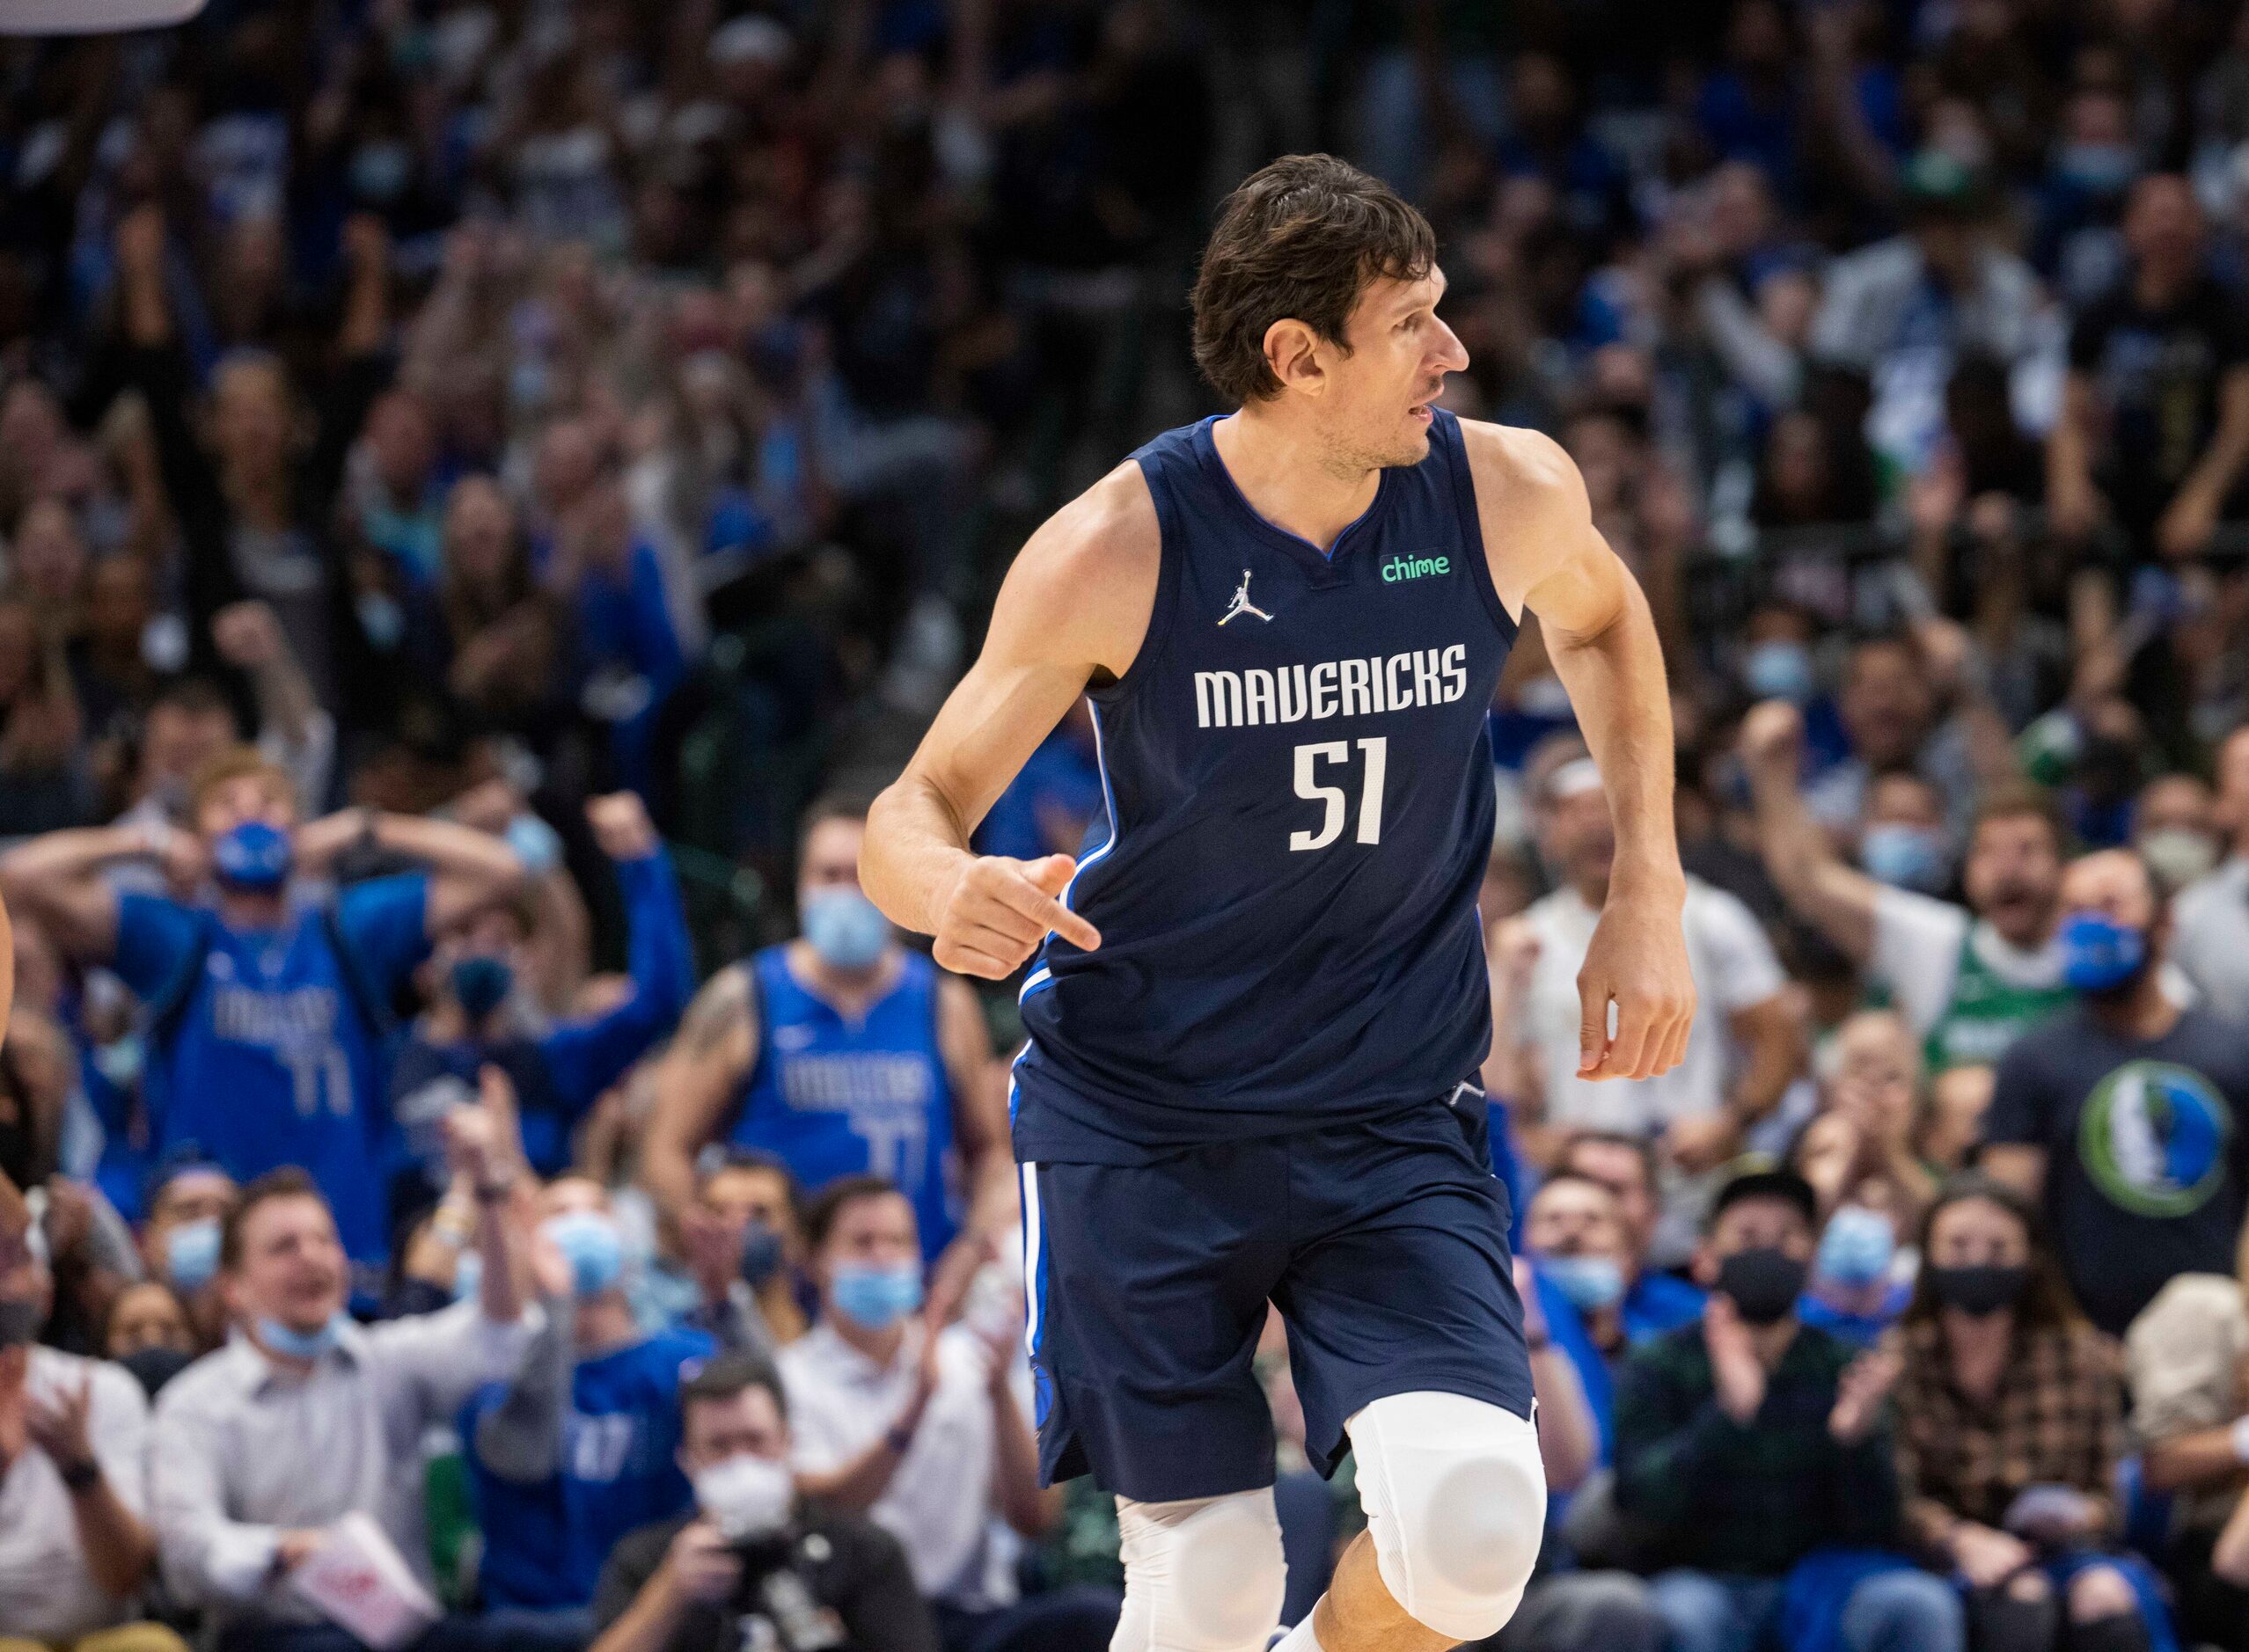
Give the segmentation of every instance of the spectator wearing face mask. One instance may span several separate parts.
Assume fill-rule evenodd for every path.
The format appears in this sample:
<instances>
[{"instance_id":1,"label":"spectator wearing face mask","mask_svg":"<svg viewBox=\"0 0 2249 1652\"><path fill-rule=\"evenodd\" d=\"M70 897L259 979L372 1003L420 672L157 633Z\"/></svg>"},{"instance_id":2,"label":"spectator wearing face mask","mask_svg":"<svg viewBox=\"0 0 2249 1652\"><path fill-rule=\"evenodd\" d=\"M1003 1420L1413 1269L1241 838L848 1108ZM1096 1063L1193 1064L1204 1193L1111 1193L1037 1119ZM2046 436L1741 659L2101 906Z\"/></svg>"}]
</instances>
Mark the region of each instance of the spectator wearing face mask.
<instances>
[{"instance_id":1,"label":"spectator wearing face mask","mask_svg":"<svg viewBox=\"0 0 2249 1652\"><path fill-rule=\"evenodd\" d=\"M1565 1137L1553 1173L1579 1175L1608 1191L1614 1200L1624 1246L1624 1292L1618 1305L1618 1322L1627 1342L1634 1342L1701 1319L1707 1297L1702 1290L1680 1276L1650 1267L1648 1256L1658 1217L1656 1152L1645 1139L1619 1133L1584 1130Z\"/></svg>"},{"instance_id":2,"label":"spectator wearing face mask","mask_svg":"<svg viewBox=\"0 0 2249 1652\"><path fill-rule=\"evenodd\" d=\"M978 1290L967 1323L953 1323L966 1283L926 1297L912 1205L893 1184L864 1176L835 1183L817 1199L806 1216L807 1246L822 1297L819 1322L778 1356L793 1422L799 1488L809 1497L869 1516L902 1542L921 1592L934 1603L948 1652L1004 1646L1042 1652L1104 1652L1117 1619L1118 1597L1101 1590L1067 1590L1019 1602L1005 1530L1035 1538L1059 1513L1061 1489L1044 1491L1022 1378L1022 1305Z\"/></svg>"},{"instance_id":3,"label":"spectator wearing face mask","mask_svg":"<svg viewBox=\"0 0 2249 1652\"><path fill-rule=\"evenodd\" d=\"M2216 791L2211 822L2223 836L2224 858L2215 868L2179 891L2172 903L2172 956L2210 1011L2233 1020L2249 1019L2249 724L2231 730L2218 746L2215 760Z\"/></svg>"},{"instance_id":4,"label":"spectator wearing face mask","mask_svg":"<svg viewBox=\"0 0 2249 1652\"><path fill-rule=\"evenodd\" d=\"M72 1644L86 1652L185 1652L185 1643L170 1629L128 1621L156 1562L156 1541L145 1522L147 1406L139 1387L120 1366L58 1352L35 1341L53 1300L54 1284L40 1231L15 1186L0 1175L0 1652L37 1652L50 1644Z\"/></svg>"},{"instance_id":5,"label":"spectator wearing face mask","mask_svg":"<svg viewBox=\"0 0 2249 1652\"><path fill-rule=\"evenodd\" d=\"M1932 1069L1991 1064L2026 1029L2061 1012L2070 1001L2055 937L2055 886L2061 866L2060 830L2042 798L2023 790L1994 793L1981 804L1969 832L1962 876L1966 909L1872 876L1844 863L1829 835L1807 810L1798 786L1804 727L1795 706L1769 700L1753 708L1743 722L1740 746L1755 794L1759 832L1768 869L1791 909L1884 988L1926 1049Z\"/></svg>"},{"instance_id":6,"label":"spectator wearing face mask","mask_svg":"<svg viewBox=\"0 0 2249 1652\"><path fill-rule=\"evenodd\" d=\"M696 998L654 1079L658 1099L644 1144L641 1177L662 1210L677 1219L693 1202L695 1156L714 1140L774 1154L808 1189L850 1174L886 1177L911 1201L920 1239L933 1259L963 1229L987 1242L1014 1229L1020 1199L1005 1107L989 1033L971 990L903 944L859 886L856 865L866 818L862 805L833 799L812 805L801 834L797 895L803 935L717 973Z\"/></svg>"},{"instance_id":7,"label":"spectator wearing face mask","mask_svg":"<svg viewBox=\"0 0 2249 1652\"><path fill-rule=\"evenodd\" d=\"M2079 998L2074 1011L2020 1040L2000 1064L1987 1122L1983 1167L2038 1203L2056 1235L2060 1261L2073 1295L2100 1329L2120 1336L2168 1280L2183 1273L2230 1272L2249 1188L2249 1135L2238 1124L2249 1105L2249 1045L2238 1027L2198 1008L2180 1008L2160 978L2170 926L2146 865L2129 850L2084 855L2068 867L2061 885L2065 978Z\"/></svg>"},{"instance_id":8,"label":"spectator wearing face mask","mask_svg":"<svg viewBox=\"0 0 2249 1652\"><path fill-rule=\"evenodd\" d=\"M186 1306L196 1351L206 1351L223 1340L226 1331L225 1306L216 1283L223 1227L239 1195L238 1184L223 1169L191 1153L170 1165L153 1178L146 1202L148 1213L139 1235L143 1265L150 1277L167 1283Z\"/></svg>"},{"instance_id":9,"label":"spectator wearing face mask","mask_svg":"<svg viewBox=\"0 0 2249 1652\"><path fill-rule=\"evenodd\" d=\"M696 1200L681 1219L682 1246L696 1299L682 1316L685 1324L709 1334L726 1350L766 1354L803 1334L807 1321L796 1293L802 1248L796 1186L786 1166L770 1155L736 1148L698 1176Z\"/></svg>"},{"instance_id":10,"label":"spectator wearing face mask","mask_svg":"<svg viewBox=\"0 0 2249 1652\"><path fill-rule=\"evenodd\" d=\"M1531 1197L1524 1224L1524 1253L1530 1261L1534 1288L1542 1302L1550 1291L1568 1305L1568 1313L1545 1312L1549 1349L1571 1363L1598 1440L1600 1459L1609 1459L1613 1431L1613 1362L1622 1357L1627 1344L1621 1308L1625 1289L1625 1239L1614 1196L1600 1184L1582 1175L1562 1170L1548 1177Z\"/></svg>"},{"instance_id":11,"label":"spectator wearing face mask","mask_svg":"<svg viewBox=\"0 0 2249 1652\"><path fill-rule=\"evenodd\" d=\"M1932 1563L1964 1578L1979 1645L1994 1652L2136 1652L2174 1645L2152 1576L2140 1563L2111 1558L2102 1551L2120 1531L2114 1474L2124 1443L2121 1370L2116 1348L2078 1317L2051 1256L2040 1243L2031 1207L2011 1187L1974 1173L1950 1181L1931 1206L1920 1236L1924 1264L1898 1339L1903 1366L1894 1399L1908 1536Z\"/></svg>"},{"instance_id":12,"label":"spectator wearing face mask","mask_svg":"<svg viewBox=\"0 0 2249 1652\"><path fill-rule=\"evenodd\" d=\"M1718 1652L1756 1643L1776 1633L1788 1575L1821 1548L1880 1549L1897 1537L1900 1495L1882 1402L1897 1370L1894 1357L1862 1354L1797 1318L1819 1219L1813 1189L1792 1172L1738 1173L1718 1192L1695 1271L1714 1294L1701 1323L1669 1333L1630 1352L1619 1372L1616 1400L1616 1501L1623 1512L1654 1523L1662 1555L1650 1588L1676 1652ZM1948 1583L1916 1570L1878 1569L1850 1583L1840 1608L1840 1644L1853 1652L1911 1646L1917 1652L1960 1652L1964 1635L1960 1603Z\"/></svg>"},{"instance_id":13,"label":"spectator wearing face mask","mask_svg":"<svg viewBox=\"0 0 2249 1652\"><path fill-rule=\"evenodd\" d=\"M535 1173L553 1177L571 1163L573 1131L603 1093L670 1029L692 992L693 955L671 866L639 796L622 792L589 801L586 817L625 896L630 991L604 1012L549 1022L537 1006L524 956L531 932L524 910L512 902L487 906L438 944L432 956L432 1005L414 1025L391 1067L391 1096L405 1164L392 1189L393 1217L442 1192L443 1155L436 1128L446 1112L472 1096L481 1068L494 1064L508 1073L516 1094L524 1154Z\"/></svg>"},{"instance_id":14,"label":"spectator wearing face mask","mask_svg":"<svg viewBox=\"0 0 2249 1652\"><path fill-rule=\"evenodd\" d=\"M523 874L516 854L497 838L447 822L356 809L300 825L295 786L287 774L246 748L221 757L198 778L194 832L93 828L33 839L0 857L0 891L38 916L70 954L114 969L150 1007L143 1094L159 1155L191 1140L238 1180L291 1163L306 1168L329 1201L342 1239L355 1261L379 1265L389 1243L379 1181L367 1169L383 1131L388 1005L438 935L516 889ZM431 870L355 883L322 905L292 904L291 877L324 872L355 845L421 859ZM99 874L109 862L141 857L165 861L191 889L209 880L216 890L209 904L114 890Z\"/></svg>"},{"instance_id":15,"label":"spectator wearing face mask","mask_svg":"<svg viewBox=\"0 0 2249 1652\"><path fill-rule=\"evenodd\" d=\"M127 1286L113 1299L103 1331L103 1355L131 1373L150 1400L173 1377L193 1362L198 1353L186 1308L170 1286L148 1279Z\"/></svg>"},{"instance_id":16,"label":"spectator wearing face mask","mask_svg":"<svg viewBox=\"0 0 2249 1652\"><path fill-rule=\"evenodd\" d=\"M2133 806L2130 842L2155 875L2161 893L2167 901L2212 872L2218 863L2220 849L2215 815L2215 798L2210 787L2195 775L2176 772L2157 776L2143 786Z\"/></svg>"},{"instance_id":17,"label":"spectator wearing face mask","mask_svg":"<svg viewBox=\"0 0 2249 1652\"><path fill-rule=\"evenodd\" d=\"M511 1203L518 1174L492 1113L463 1108L449 1125L458 1171L476 1200L480 1287L473 1302L363 1328L345 1316L348 1261L326 1201L304 1172L283 1168L246 1186L222 1237L221 1280L238 1335L167 1385L157 1408L150 1448L151 1508L167 1583L181 1603L207 1609L220 1652L351 1652L358 1640L329 1624L289 1586L289 1575L329 1540L332 1527L349 1515L369 1517L428 1587L423 1442L429 1429L451 1420L474 1389L517 1370L537 1319L523 1312Z\"/></svg>"},{"instance_id":18,"label":"spectator wearing face mask","mask_svg":"<svg viewBox=\"0 0 2249 1652\"><path fill-rule=\"evenodd\" d=\"M555 1290L546 1321L512 1378L478 1390L458 1418L473 1502L485 1542L478 1575L484 1611L478 1634L494 1649L582 1648L595 1632L591 1606L604 1558L617 1541L636 1528L670 1519L689 1506L689 1486L677 1464L679 1372L715 1351L712 1339L694 1331L642 1332L625 1289L625 1244L604 1188L582 1176L563 1176L540 1190L538 1237Z\"/></svg>"},{"instance_id":19,"label":"spectator wearing face mask","mask_svg":"<svg viewBox=\"0 0 2249 1652\"><path fill-rule=\"evenodd\" d=\"M680 1384L678 1463L694 1489L691 1514L635 1531L618 1543L603 1571L593 1613L601 1633L592 1652L732 1652L744 1644L749 1619L766 1618L794 1604L793 1581L817 1619L842 1634L834 1652L937 1652L937 1634L898 1541L875 1522L797 1495L789 1469L792 1444L784 1389L772 1365L752 1356L731 1352L711 1360Z\"/></svg>"}]
</instances>

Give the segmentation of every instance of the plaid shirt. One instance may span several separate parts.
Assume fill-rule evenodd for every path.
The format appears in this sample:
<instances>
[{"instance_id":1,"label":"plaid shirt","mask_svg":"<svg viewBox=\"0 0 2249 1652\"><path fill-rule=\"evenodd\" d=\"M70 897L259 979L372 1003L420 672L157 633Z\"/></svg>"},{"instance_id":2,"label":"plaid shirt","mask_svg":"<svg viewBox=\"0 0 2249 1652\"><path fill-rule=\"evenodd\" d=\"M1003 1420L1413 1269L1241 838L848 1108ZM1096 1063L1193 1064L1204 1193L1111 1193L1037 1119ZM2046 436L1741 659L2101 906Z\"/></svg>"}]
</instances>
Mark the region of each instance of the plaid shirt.
<instances>
[{"instance_id":1,"label":"plaid shirt","mask_svg":"<svg viewBox=\"0 0 2249 1652\"><path fill-rule=\"evenodd\" d=\"M1908 1529L1917 1541L1935 1548L1960 1518L1997 1527L2016 1495L2033 1484L2062 1484L2096 1500L2113 1531L2117 1515L2113 1493L2116 1464L2125 1448L2121 1359L2114 1341L2086 1324L2018 1331L1996 1393L1988 1403L1970 1399L1953 1385L1938 1324L1923 1322L1893 1332L1905 1363L1894 1394L1899 1475L1907 1500Z\"/></svg>"},{"instance_id":2,"label":"plaid shirt","mask_svg":"<svg viewBox=\"0 0 2249 1652\"><path fill-rule=\"evenodd\" d=\"M1615 1409L1615 1462L1618 1507L1661 1528L1665 1563L1733 1573L1777 1575L1822 1546L1883 1546L1895 1540L1900 1501L1889 1431L1879 1423L1857 1445L1840 1445L1828 1431L1840 1376L1857 1351L1816 1327L1802 1327L1769 1377L1764 1401L1749 1425L1736 1424L1718 1406L1700 1320L1642 1343L1630 1353L1618 1374Z\"/></svg>"}]
</instances>

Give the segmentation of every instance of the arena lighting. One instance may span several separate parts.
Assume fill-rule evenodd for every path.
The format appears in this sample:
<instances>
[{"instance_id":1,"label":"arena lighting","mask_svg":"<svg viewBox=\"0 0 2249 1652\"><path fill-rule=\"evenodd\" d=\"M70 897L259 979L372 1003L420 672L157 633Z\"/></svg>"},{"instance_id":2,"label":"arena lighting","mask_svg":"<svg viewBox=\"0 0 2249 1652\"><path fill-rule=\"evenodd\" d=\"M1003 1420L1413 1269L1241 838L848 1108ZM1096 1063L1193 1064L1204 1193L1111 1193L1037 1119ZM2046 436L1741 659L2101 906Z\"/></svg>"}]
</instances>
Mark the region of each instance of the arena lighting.
<instances>
[{"instance_id":1,"label":"arena lighting","mask_svg":"<svg viewBox=\"0 0 2249 1652\"><path fill-rule=\"evenodd\" d=\"M206 0L0 0L0 35L63 35L103 33L166 26L186 21L201 11Z\"/></svg>"}]
</instances>

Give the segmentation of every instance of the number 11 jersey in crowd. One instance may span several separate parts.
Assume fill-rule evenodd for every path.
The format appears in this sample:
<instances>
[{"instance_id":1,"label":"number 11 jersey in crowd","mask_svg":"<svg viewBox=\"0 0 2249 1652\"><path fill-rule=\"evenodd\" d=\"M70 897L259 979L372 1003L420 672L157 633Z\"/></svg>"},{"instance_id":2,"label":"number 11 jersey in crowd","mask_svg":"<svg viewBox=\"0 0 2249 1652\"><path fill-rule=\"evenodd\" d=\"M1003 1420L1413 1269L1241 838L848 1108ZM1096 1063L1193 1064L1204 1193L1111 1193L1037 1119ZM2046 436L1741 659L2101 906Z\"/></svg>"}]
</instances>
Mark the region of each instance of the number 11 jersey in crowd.
<instances>
[{"instance_id":1,"label":"number 11 jersey in crowd","mask_svg":"<svg viewBox=\"0 0 2249 1652\"><path fill-rule=\"evenodd\" d=\"M1490 1043L1488 990L1476 901L1495 828L1494 773L1484 720L1516 629L1491 581L1460 425L1437 410L1420 464L1382 471L1375 500L1325 552L1260 515L1225 471L1208 420L1162 435L1136 452L1161 526L1154 607L1139 652L1121 679L1092 691L1105 807L1089 827L1066 901L1102 932L1091 953L1051 935L1022 988L1028 1046L1016 1064L1013 1107L1018 1157L1046 1163L1136 1164L1186 1145L1264 1137L1424 1106L1474 1077Z\"/></svg>"}]
</instances>

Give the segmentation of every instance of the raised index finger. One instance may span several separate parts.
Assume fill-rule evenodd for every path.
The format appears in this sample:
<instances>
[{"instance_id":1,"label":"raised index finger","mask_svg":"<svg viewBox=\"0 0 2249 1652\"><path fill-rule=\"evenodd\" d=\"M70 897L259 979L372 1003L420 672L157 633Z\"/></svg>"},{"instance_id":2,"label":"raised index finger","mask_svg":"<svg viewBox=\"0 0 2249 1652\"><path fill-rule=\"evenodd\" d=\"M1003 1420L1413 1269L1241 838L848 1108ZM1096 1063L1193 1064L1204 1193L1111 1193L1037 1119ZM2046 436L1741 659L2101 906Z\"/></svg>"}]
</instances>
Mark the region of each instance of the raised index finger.
<instances>
[{"instance_id":1,"label":"raised index finger","mask_svg":"<svg viewBox=\"0 0 2249 1652\"><path fill-rule=\"evenodd\" d=\"M1097 949L1101 942L1099 932L1088 921L1063 904L1059 898L1048 895L1028 879L1019 875L1003 881L1000 889L1000 897L1009 907L1033 919L1083 950Z\"/></svg>"}]
</instances>

